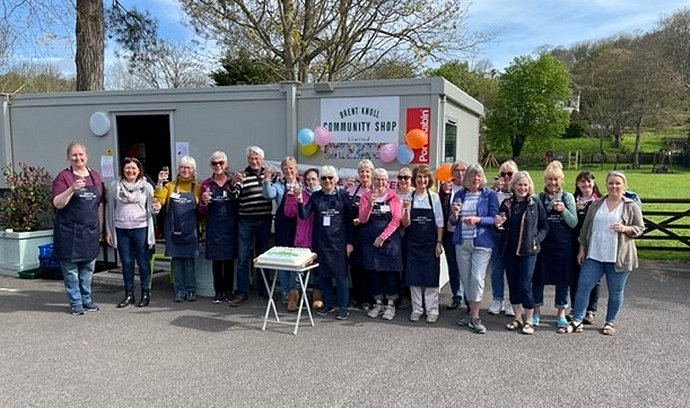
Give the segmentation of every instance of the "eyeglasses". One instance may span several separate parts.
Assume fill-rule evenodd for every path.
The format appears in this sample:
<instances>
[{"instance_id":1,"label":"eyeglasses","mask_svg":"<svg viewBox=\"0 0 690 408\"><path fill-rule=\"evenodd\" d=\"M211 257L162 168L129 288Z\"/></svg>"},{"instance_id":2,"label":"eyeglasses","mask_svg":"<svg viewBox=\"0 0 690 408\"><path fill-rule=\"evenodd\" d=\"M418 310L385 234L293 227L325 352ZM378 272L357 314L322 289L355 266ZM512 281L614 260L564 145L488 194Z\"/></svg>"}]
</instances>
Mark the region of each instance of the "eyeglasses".
<instances>
[{"instance_id":1,"label":"eyeglasses","mask_svg":"<svg viewBox=\"0 0 690 408\"><path fill-rule=\"evenodd\" d=\"M499 173L501 177L512 177L514 173L512 172L501 172Z\"/></svg>"},{"instance_id":2,"label":"eyeglasses","mask_svg":"<svg viewBox=\"0 0 690 408\"><path fill-rule=\"evenodd\" d=\"M321 181L332 181L334 178L334 176L321 176Z\"/></svg>"},{"instance_id":3,"label":"eyeglasses","mask_svg":"<svg viewBox=\"0 0 690 408\"><path fill-rule=\"evenodd\" d=\"M411 176L402 175L398 175L397 178L399 180L410 180L411 178Z\"/></svg>"},{"instance_id":4,"label":"eyeglasses","mask_svg":"<svg viewBox=\"0 0 690 408\"><path fill-rule=\"evenodd\" d=\"M209 163L213 166L221 166L225 164L225 161L212 161Z\"/></svg>"},{"instance_id":5,"label":"eyeglasses","mask_svg":"<svg viewBox=\"0 0 690 408\"><path fill-rule=\"evenodd\" d=\"M451 170L454 172L462 173L466 172L466 169L462 168L456 168Z\"/></svg>"}]
</instances>

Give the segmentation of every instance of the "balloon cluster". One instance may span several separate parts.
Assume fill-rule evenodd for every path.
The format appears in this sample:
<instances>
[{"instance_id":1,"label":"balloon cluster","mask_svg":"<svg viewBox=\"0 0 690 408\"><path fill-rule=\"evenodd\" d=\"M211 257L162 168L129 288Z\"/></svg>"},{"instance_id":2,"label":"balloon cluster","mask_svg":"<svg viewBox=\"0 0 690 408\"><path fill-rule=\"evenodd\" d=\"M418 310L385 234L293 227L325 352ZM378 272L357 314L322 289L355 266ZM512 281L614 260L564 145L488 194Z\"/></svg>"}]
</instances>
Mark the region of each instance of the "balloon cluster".
<instances>
[{"instance_id":1,"label":"balloon cluster","mask_svg":"<svg viewBox=\"0 0 690 408\"><path fill-rule=\"evenodd\" d=\"M313 130L308 128L300 129L297 134L297 138L301 153L307 156L312 156L318 151L319 147L322 147L329 143L333 139L333 135L328 130L322 126L316 126Z\"/></svg>"},{"instance_id":2,"label":"balloon cluster","mask_svg":"<svg viewBox=\"0 0 690 408\"><path fill-rule=\"evenodd\" d=\"M387 164L397 159L400 164L406 165L412 162L414 158L414 153L413 149L420 149L428 143L428 135L422 129L412 129L405 136L405 145L398 145L395 143L388 143L381 146L378 151L380 160Z\"/></svg>"}]
</instances>

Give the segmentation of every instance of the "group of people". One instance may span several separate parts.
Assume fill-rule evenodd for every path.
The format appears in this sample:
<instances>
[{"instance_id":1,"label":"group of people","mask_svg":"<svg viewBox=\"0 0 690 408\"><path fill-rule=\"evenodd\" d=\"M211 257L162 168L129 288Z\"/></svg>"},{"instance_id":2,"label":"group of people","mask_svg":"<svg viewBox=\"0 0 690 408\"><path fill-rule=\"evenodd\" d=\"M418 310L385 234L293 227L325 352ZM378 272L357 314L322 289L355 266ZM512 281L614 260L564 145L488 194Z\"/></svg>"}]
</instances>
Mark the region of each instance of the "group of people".
<instances>
[{"instance_id":1,"label":"group of people","mask_svg":"<svg viewBox=\"0 0 690 408\"><path fill-rule=\"evenodd\" d=\"M347 319L353 306L363 309L370 318L393 319L399 309L410 303L409 321L437 322L439 315L440 257L445 253L452 297L449 311L467 305L467 316L457 323L479 334L487 332L480 316L486 273L491 264L492 303L487 312L512 317L506 328L530 335L540 323L545 285L554 285L558 333L581 332L584 324L594 323L601 277L606 275L609 298L603 334L613 334L615 321L621 307L627 276L638 265L634 239L645 230L639 205L625 196L627 181L624 174L613 170L606 175L606 195L601 194L591 173L583 170L577 177L574 194L565 191L562 164L555 160L544 169L544 190L536 194L531 175L509 160L500 166L498 177L489 185L482 165L456 162L451 165L451 179L436 186L431 168L425 164L399 170L394 190L387 169L375 168L371 160L362 160L357 167L358 177L341 181L336 169L329 165L308 169L300 178L295 158L284 157L277 173L264 164L264 150L253 145L247 148L247 166L241 171L231 173L226 153L216 150L209 159L211 175L199 183L195 158L186 155L179 160L176 177L170 181L170 170L163 167L154 186L147 181L138 158L124 158L118 179L110 183L105 201L100 175L87 166L87 149L76 141L67 147L70 166L59 173L53 184L53 203L56 209L54 257L60 261L72 313L78 315L99 309L90 296L90 283L98 250L101 225L105 225L105 241L120 253L125 295L116 307L149 306L151 277L150 256L153 245L155 215L165 208L165 253L172 258L174 301L196 301L195 261L199 253L199 240L205 241L205 257L211 261L216 304L227 300L232 307L241 306L249 298L252 275L252 257L269 249L273 226L275 245L311 248L318 256L319 267L314 271L313 307L318 315ZM296 311L300 298L295 272L278 271L282 299L289 311ZM142 290L137 304L134 290L134 263L138 266ZM265 286L256 284L259 295L267 295ZM503 300L507 280L509 301Z\"/></svg>"}]
</instances>

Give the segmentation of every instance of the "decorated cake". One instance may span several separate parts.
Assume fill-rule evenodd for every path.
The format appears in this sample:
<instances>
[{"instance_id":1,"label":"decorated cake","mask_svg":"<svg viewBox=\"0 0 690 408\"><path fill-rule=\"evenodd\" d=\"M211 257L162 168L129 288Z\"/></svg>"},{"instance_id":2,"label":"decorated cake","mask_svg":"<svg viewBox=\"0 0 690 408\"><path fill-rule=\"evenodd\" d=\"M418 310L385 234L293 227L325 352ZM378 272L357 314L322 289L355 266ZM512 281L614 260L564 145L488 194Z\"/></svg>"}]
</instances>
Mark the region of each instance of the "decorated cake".
<instances>
[{"instance_id":1,"label":"decorated cake","mask_svg":"<svg viewBox=\"0 0 690 408\"><path fill-rule=\"evenodd\" d=\"M317 255L308 248L285 247L279 246L275 246L273 247L256 258L256 263L265 265L278 266L303 267L313 262Z\"/></svg>"}]
</instances>

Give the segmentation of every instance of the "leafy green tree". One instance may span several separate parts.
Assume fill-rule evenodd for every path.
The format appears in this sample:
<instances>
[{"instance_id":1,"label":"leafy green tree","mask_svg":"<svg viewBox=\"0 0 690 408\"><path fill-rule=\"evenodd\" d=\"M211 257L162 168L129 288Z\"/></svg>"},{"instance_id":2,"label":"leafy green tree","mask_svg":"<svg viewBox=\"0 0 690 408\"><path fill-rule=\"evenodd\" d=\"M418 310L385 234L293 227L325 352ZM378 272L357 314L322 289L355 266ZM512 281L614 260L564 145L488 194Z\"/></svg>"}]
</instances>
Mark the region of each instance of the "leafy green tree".
<instances>
[{"instance_id":1,"label":"leafy green tree","mask_svg":"<svg viewBox=\"0 0 690 408\"><path fill-rule=\"evenodd\" d=\"M571 96L570 75L562 62L547 53L541 53L536 59L529 56L516 57L500 78L499 87L494 109L487 114L487 142L493 150L510 149L513 158L518 158L526 145L536 150L548 145L550 141L563 133L569 122L569 115L564 106Z\"/></svg>"},{"instance_id":2,"label":"leafy green tree","mask_svg":"<svg viewBox=\"0 0 690 408\"><path fill-rule=\"evenodd\" d=\"M76 86L74 77L65 77L63 73L56 67L49 65L27 63L11 67L8 71L0 75L0 92L12 94L17 93L34 93L63 92L74 91Z\"/></svg>"},{"instance_id":3,"label":"leafy green tree","mask_svg":"<svg viewBox=\"0 0 690 408\"><path fill-rule=\"evenodd\" d=\"M439 76L444 78L458 87L468 94L482 103L489 110L498 92L498 80L489 73L485 73L472 70L467 62L461 61L456 59L447 62L434 69L429 69L425 72L425 76L430 77Z\"/></svg>"}]
</instances>

